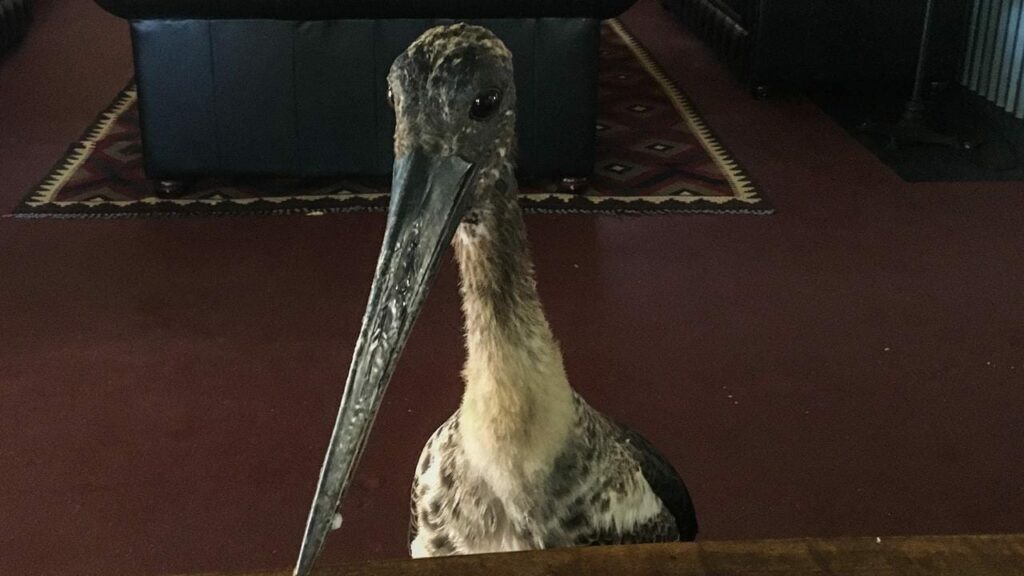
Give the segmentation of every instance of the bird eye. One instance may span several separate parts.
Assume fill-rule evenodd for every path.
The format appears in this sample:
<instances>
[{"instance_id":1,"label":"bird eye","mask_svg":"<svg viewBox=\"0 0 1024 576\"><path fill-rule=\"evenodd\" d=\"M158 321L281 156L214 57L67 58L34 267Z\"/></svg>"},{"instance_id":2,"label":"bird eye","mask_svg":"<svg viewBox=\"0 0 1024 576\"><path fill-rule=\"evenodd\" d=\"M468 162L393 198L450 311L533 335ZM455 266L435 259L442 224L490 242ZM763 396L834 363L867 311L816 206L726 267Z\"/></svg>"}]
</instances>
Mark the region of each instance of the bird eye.
<instances>
[{"instance_id":1,"label":"bird eye","mask_svg":"<svg viewBox=\"0 0 1024 576\"><path fill-rule=\"evenodd\" d=\"M475 120L480 121L487 120L497 112L500 107L502 96L500 91L492 88L484 91L477 95L472 104L470 111L470 117Z\"/></svg>"},{"instance_id":2,"label":"bird eye","mask_svg":"<svg viewBox=\"0 0 1024 576\"><path fill-rule=\"evenodd\" d=\"M391 108L393 109L395 108L394 95L392 89L389 84L387 91L387 96L388 102Z\"/></svg>"}]
</instances>

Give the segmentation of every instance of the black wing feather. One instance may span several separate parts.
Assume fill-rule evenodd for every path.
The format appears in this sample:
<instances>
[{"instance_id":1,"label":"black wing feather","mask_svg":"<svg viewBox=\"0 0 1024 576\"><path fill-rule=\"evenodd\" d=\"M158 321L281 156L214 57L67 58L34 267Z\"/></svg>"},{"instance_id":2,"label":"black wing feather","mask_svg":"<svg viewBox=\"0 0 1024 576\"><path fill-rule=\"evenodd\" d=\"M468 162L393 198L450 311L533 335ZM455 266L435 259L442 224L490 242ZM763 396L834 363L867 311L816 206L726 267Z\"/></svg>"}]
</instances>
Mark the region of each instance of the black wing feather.
<instances>
[{"instance_id":1,"label":"black wing feather","mask_svg":"<svg viewBox=\"0 0 1024 576\"><path fill-rule=\"evenodd\" d=\"M698 531L698 524L694 507L686 486L679 474L673 467L657 450L654 446L638 433L620 425L623 441L632 447L633 451L641 467L641 472L655 494L675 518L681 541L695 541Z\"/></svg>"}]
</instances>

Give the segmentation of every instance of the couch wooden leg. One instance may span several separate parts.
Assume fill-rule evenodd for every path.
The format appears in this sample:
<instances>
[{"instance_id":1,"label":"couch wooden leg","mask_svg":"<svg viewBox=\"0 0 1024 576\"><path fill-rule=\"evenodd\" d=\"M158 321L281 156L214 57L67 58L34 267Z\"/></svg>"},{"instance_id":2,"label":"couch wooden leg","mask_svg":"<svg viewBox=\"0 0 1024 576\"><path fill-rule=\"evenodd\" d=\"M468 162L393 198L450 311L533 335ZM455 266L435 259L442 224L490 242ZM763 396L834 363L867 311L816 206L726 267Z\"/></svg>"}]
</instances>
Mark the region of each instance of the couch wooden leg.
<instances>
[{"instance_id":1,"label":"couch wooden leg","mask_svg":"<svg viewBox=\"0 0 1024 576\"><path fill-rule=\"evenodd\" d=\"M563 190L567 190L573 193L581 193L587 188L589 181L588 177L566 177L561 179L560 186Z\"/></svg>"},{"instance_id":2,"label":"couch wooden leg","mask_svg":"<svg viewBox=\"0 0 1024 576\"><path fill-rule=\"evenodd\" d=\"M160 197L169 198L176 198L182 195L189 185L186 180L174 180L166 179L155 181L156 195Z\"/></svg>"}]
</instances>

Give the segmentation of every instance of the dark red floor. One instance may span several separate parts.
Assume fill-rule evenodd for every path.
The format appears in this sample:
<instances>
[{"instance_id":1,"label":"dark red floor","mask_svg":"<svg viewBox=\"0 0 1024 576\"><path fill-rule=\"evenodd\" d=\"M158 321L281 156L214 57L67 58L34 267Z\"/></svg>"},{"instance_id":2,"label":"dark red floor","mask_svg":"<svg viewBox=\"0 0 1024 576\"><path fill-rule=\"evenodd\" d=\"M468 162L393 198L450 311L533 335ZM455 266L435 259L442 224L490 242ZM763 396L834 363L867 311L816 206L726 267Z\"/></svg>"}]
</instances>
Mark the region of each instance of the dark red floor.
<instances>
[{"instance_id":1,"label":"dark red floor","mask_svg":"<svg viewBox=\"0 0 1024 576\"><path fill-rule=\"evenodd\" d=\"M1024 187L1019 183L905 185L804 99L752 102L702 48L662 15L655 1L644 0L623 19L677 78L779 208L771 217L709 216L641 217L531 216L528 221L545 303L575 384L592 403L651 437L683 471L696 501L706 539L1024 531ZM293 561L340 394L383 227L382 213L323 216L79 221L0 219L0 574L156 574L286 567ZM126 26L85 0L40 0L38 18L24 46L0 66L0 210L7 213L132 74ZM408 481L425 436L457 406L462 354L454 268L443 270L396 375L346 509L346 525L329 541L325 561L404 555Z\"/></svg>"}]
</instances>

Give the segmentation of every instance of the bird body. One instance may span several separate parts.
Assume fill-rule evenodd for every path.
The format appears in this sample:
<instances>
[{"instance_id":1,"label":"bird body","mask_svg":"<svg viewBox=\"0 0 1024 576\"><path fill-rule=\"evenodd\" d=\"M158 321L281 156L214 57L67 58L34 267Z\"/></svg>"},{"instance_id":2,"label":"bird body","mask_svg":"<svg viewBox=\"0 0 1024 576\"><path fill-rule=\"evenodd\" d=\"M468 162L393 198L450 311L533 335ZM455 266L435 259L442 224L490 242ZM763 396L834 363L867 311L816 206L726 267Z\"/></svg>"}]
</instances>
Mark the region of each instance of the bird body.
<instances>
[{"instance_id":1,"label":"bird body","mask_svg":"<svg viewBox=\"0 0 1024 576\"><path fill-rule=\"evenodd\" d=\"M413 557L535 549L580 545L693 540L697 524L685 486L669 464L639 435L612 422L588 405L569 385L559 348L544 316L537 293L519 204L502 201L504 194L462 223L453 240L459 265L466 329L467 362L464 371L465 389L460 408L429 438L418 461L412 492L410 552Z\"/></svg>"},{"instance_id":2,"label":"bird body","mask_svg":"<svg viewBox=\"0 0 1024 576\"><path fill-rule=\"evenodd\" d=\"M672 511L648 480L647 475L669 472L661 479L675 485L670 488L686 490L669 468L643 470L645 444L636 445L633 434L611 423L587 405L578 395L573 395L575 432L561 445L554 462L530 475L521 470L500 470L491 457L479 464L463 447L470 432L462 433L460 411L455 414L432 435L421 455L412 491L412 520L410 530L410 554L415 557L524 550L583 545L662 542L694 539L697 525L689 502Z\"/></svg>"},{"instance_id":3,"label":"bird body","mask_svg":"<svg viewBox=\"0 0 1024 576\"><path fill-rule=\"evenodd\" d=\"M696 537L696 521L686 488L670 465L640 436L613 423L592 408L570 387L560 352L540 304L509 150L514 148L514 112L507 100L505 114L495 120L493 150L475 176L476 198L452 239L459 267L466 340L465 388L460 408L429 439L418 462L412 493L410 552L414 557L545 548L576 545L669 541ZM392 89L408 98L415 87L460 86L466 81L438 78L439 71L451 70L454 62L486 62L489 58L507 68L501 90L506 98L514 98L510 56L498 39L482 28L457 25L429 30L392 69ZM405 125L399 112L399 132L410 134L416 127ZM429 55L429 66L413 65L419 55ZM417 94L421 102L431 97Z\"/></svg>"}]
</instances>

